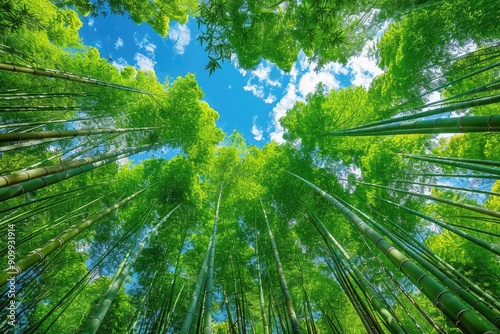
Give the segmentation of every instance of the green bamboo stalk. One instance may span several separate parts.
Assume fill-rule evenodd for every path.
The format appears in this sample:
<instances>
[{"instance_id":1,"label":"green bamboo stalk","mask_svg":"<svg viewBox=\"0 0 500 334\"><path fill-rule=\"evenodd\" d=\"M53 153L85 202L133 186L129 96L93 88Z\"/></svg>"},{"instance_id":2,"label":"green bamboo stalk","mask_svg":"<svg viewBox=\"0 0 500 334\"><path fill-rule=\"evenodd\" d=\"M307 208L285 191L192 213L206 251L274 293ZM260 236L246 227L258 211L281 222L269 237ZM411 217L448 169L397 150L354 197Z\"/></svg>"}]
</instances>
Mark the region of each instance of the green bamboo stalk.
<instances>
[{"instance_id":1,"label":"green bamboo stalk","mask_svg":"<svg viewBox=\"0 0 500 334\"><path fill-rule=\"evenodd\" d=\"M368 243L363 237L362 239L363 243L364 243L380 266L384 271L391 279L393 283L398 289L419 312L425 319L438 333L443 334L447 334L418 304L407 291L403 288L399 282L390 270L386 267L381 259L377 256ZM420 328L419 324L415 321L413 322ZM404 303L400 302L400 304L404 306ZM408 314L413 320L413 317L408 313Z\"/></svg>"},{"instance_id":2,"label":"green bamboo stalk","mask_svg":"<svg viewBox=\"0 0 500 334\"><path fill-rule=\"evenodd\" d=\"M83 191L72 196L66 196L63 198L56 201L38 205L30 210L17 214L13 213L5 218L0 224L1 228L4 229L6 228L8 224L17 224L27 220L35 216L40 212L47 211L53 208L58 206L65 205L65 203L75 199L77 197L90 191L91 190L86 190L88 191ZM81 190L80 188L76 190Z\"/></svg>"},{"instance_id":3,"label":"green bamboo stalk","mask_svg":"<svg viewBox=\"0 0 500 334\"><path fill-rule=\"evenodd\" d=\"M170 323L172 314L174 314L176 307L181 295L183 290L186 283L184 282L182 285L171 309L168 314L167 317L165 325L165 327L167 330Z\"/></svg>"},{"instance_id":4,"label":"green bamboo stalk","mask_svg":"<svg viewBox=\"0 0 500 334\"><path fill-rule=\"evenodd\" d=\"M63 181L67 179L84 173L104 165L120 159L125 156L120 154L119 156L103 160L90 164L67 170L67 171L50 175L19 183L11 186L0 188L0 202L10 199L41 188ZM140 152L138 151L130 151L126 156Z\"/></svg>"},{"instance_id":5,"label":"green bamboo stalk","mask_svg":"<svg viewBox=\"0 0 500 334\"><path fill-rule=\"evenodd\" d=\"M47 131L24 133L8 133L0 134L0 143L16 141L35 140L47 139L62 138L71 138L81 136L99 135L103 134L120 133L133 132L138 131L151 130L158 129L158 127L139 127L135 128L130 128L108 129L89 129L71 130L51 131Z\"/></svg>"},{"instance_id":6,"label":"green bamboo stalk","mask_svg":"<svg viewBox=\"0 0 500 334\"><path fill-rule=\"evenodd\" d=\"M405 121L369 127L357 128L325 133L325 135L332 136L364 136L387 135L420 134L458 133L496 132L500 132L500 115L491 115L489 116L468 116L445 118L441 118L429 120L423 120Z\"/></svg>"},{"instance_id":7,"label":"green bamboo stalk","mask_svg":"<svg viewBox=\"0 0 500 334\"><path fill-rule=\"evenodd\" d=\"M477 189L473 189L461 187L457 187L438 184L431 183L433 184L418 182L411 181L395 180L388 180L388 182L391 182L407 184L419 185L429 187L454 190L476 193L478 193L493 196L500 196L500 193L496 192L488 191Z\"/></svg>"},{"instance_id":8,"label":"green bamboo stalk","mask_svg":"<svg viewBox=\"0 0 500 334\"><path fill-rule=\"evenodd\" d=\"M115 150L111 152L76 160L65 163L57 164L41 168L33 169L20 172L8 175L0 176L0 188L9 186L45 176L63 172L67 170L83 166L118 156L118 155L127 154L132 152L136 153L151 148L149 144L136 147L134 146L128 148Z\"/></svg>"},{"instance_id":9,"label":"green bamboo stalk","mask_svg":"<svg viewBox=\"0 0 500 334\"><path fill-rule=\"evenodd\" d=\"M86 285L92 280L92 276L96 273L97 269L106 258L113 251L134 233L140 228L144 225L138 221L117 241L103 254L91 269L77 282L75 286L66 293L61 299L58 304L53 307L46 315L35 324L29 328L26 334L36 333L43 323L69 298L76 290L82 284ZM46 327L44 333L47 333L49 330L63 313L66 309L77 296L81 293L83 289L79 290L67 304L57 317Z\"/></svg>"},{"instance_id":10,"label":"green bamboo stalk","mask_svg":"<svg viewBox=\"0 0 500 334\"><path fill-rule=\"evenodd\" d=\"M101 185L105 184L103 183L98 183L92 185L79 188L62 192L52 195L41 198L30 200L20 204L0 210L0 213L2 213L18 209L22 207L26 206L40 202L47 201L54 198L72 193L84 190L84 189L91 188ZM80 195L78 194L79 195L74 195L76 196Z\"/></svg>"},{"instance_id":11,"label":"green bamboo stalk","mask_svg":"<svg viewBox=\"0 0 500 334\"><path fill-rule=\"evenodd\" d=\"M80 112L85 111L94 111L97 109L91 108L87 108L71 106L36 106L29 105L25 106L0 106L0 112L37 112L60 111L75 111Z\"/></svg>"},{"instance_id":12,"label":"green bamboo stalk","mask_svg":"<svg viewBox=\"0 0 500 334\"><path fill-rule=\"evenodd\" d=\"M440 158L436 158L429 156L425 156L406 154L402 154L402 156L418 160L451 166L461 168L487 173L495 174L487 177L494 179L500 179L500 168L489 167L475 163L456 161L448 160ZM468 177L475 177L477 176L471 175Z\"/></svg>"},{"instance_id":13,"label":"green bamboo stalk","mask_svg":"<svg viewBox=\"0 0 500 334\"><path fill-rule=\"evenodd\" d=\"M292 330L294 334L300 334L301 332L300 327L295 311L291 297L289 292L279 256L277 247L270 227L266 212L261 201L261 205L269 235L275 259L277 269L280 280L281 289L285 300L289 316L292 326Z\"/></svg>"},{"instance_id":14,"label":"green bamboo stalk","mask_svg":"<svg viewBox=\"0 0 500 334\"><path fill-rule=\"evenodd\" d=\"M257 266L257 275L259 288L260 304L262 321L263 329L264 334L269 334L269 324L267 318L265 307L264 293L263 291L260 265L259 256L258 237L256 227L255 230L255 251Z\"/></svg>"},{"instance_id":15,"label":"green bamboo stalk","mask_svg":"<svg viewBox=\"0 0 500 334\"><path fill-rule=\"evenodd\" d=\"M389 203L405 211L413 214L419 217L423 218L444 228L462 237L483 248L497 255L500 255L500 246L496 246L491 244L490 243L469 234L444 222L404 206L388 200L382 198L378 198L387 203Z\"/></svg>"},{"instance_id":16,"label":"green bamboo stalk","mask_svg":"<svg viewBox=\"0 0 500 334\"><path fill-rule=\"evenodd\" d=\"M82 155L91 150L96 148L105 142L110 141L122 135L120 134L114 134L110 136L107 136L103 139L94 144L93 144L86 148L80 151L77 151L70 155L66 157L63 157L62 160L67 161L72 160L77 157ZM79 146L71 149L70 151L74 150L81 146L80 144ZM69 151L63 154L63 155L69 152Z\"/></svg>"},{"instance_id":17,"label":"green bamboo stalk","mask_svg":"<svg viewBox=\"0 0 500 334\"><path fill-rule=\"evenodd\" d=\"M306 321L307 329L308 333L317 334L317 330L315 324L313 312L313 308L312 308L305 283L303 272L299 256L297 256L297 266L300 276L301 285L304 298L303 303L305 311L305 315L304 317Z\"/></svg>"},{"instance_id":18,"label":"green bamboo stalk","mask_svg":"<svg viewBox=\"0 0 500 334\"><path fill-rule=\"evenodd\" d=\"M347 269L349 271L356 277L360 287L367 296L369 301L380 316L391 333L406 333L404 331L394 317L392 312L377 295L373 288L361 272L350 256L338 242L315 213L306 205L306 208L313 224L319 225L325 234L341 253L347 261L348 264Z\"/></svg>"},{"instance_id":19,"label":"green bamboo stalk","mask_svg":"<svg viewBox=\"0 0 500 334\"><path fill-rule=\"evenodd\" d=\"M495 96L490 96L476 99L471 101L458 102L444 107L437 108L423 112L393 118L370 123L369 123L352 129L358 129L366 127L372 127L387 124L405 121L415 119L431 116L448 112L470 108L478 106L482 106L496 103L500 102L500 95L493 95Z\"/></svg>"},{"instance_id":20,"label":"green bamboo stalk","mask_svg":"<svg viewBox=\"0 0 500 334\"><path fill-rule=\"evenodd\" d=\"M476 284L471 281L460 272L446 262L429 249L424 243L414 238L404 229L400 225L385 217L378 211L372 208L372 210L383 217L383 219L391 224L400 232L405 235L408 239L401 238L401 240L408 243L409 240L415 244L420 253L427 256L427 261L436 267L452 280L458 283L463 290L473 292L481 298L483 298L500 312L500 303L494 298L487 293ZM351 208L365 217L371 222L372 220L362 212L351 206ZM386 235L391 238L394 242L398 242L399 239L392 239L393 235L386 231ZM421 256L417 254L415 256L411 255L416 259ZM449 284L449 280L444 280L445 284ZM378 229L382 231L382 226L378 227ZM373 221L374 226L376 226L377 222ZM455 288L452 286L447 286L451 289ZM401 247L407 247L404 243ZM424 269L427 263L423 263ZM411 252L413 249L407 249Z\"/></svg>"},{"instance_id":21,"label":"green bamboo stalk","mask_svg":"<svg viewBox=\"0 0 500 334\"><path fill-rule=\"evenodd\" d=\"M423 173L417 174L407 173L407 175L417 176L430 177L435 177L456 178L468 178L489 179L494 179L497 177L492 175L487 175L467 174L455 174L435 173Z\"/></svg>"},{"instance_id":22,"label":"green bamboo stalk","mask_svg":"<svg viewBox=\"0 0 500 334\"><path fill-rule=\"evenodd\" d=\"M18 143L10 145L0 146L0 152L5 152L14 150L18 150L43 144L49 143L60 140L58 139L44 139L40 140L35 140Z\"/></svg>"},{"instance_id":23,"label":"green bamboo stalk","mask_svg":"<svg viewBox=\"0 0 500 334\"><path fill-rule=\"evenodd\" d=\"M81 121L92 120L95 118L90 118L82 117L84 118L68 119L62 119L54 120L42 121L24 122L12 123L8 123L0 124L0 129L17 127L28 126L37 125L54 124L65 123L76 122Z\"/></svg>"},{"instance_id":24,"label":"green bamboo stalk","mask_svg":"<svg viewBox=\"0 0 500 334\"><path fill-rule=\"evenodd\" d=\"M33 266L37 263L42 261L53 252L58 249L74 237L82 232L104 217L113 212L149 188L150 186L139 191L116 203L112 206L102 210L98 213L91 216L79 223L75 224L60 234L49 241L41 247L34 250L14 265L9 265L9 267L0 272L0 286L5 285L9 279L12 279Z\"/></svg>"},{"instance_id":25,"label":"green bamboo stalk","mask_svg":"<svg viewBox=\"0 0 500 334\"><path fill-rule=\"evenodd\" d=\"M384 332L377 319L363 300L354 286L355 280L353 276L347 271L345 266L340 263L336 256L334 256L334 252L329 243L328 242L327 247L329 251L331 259L333 262L333 266L327 261L325 261L341 286L343 291L347 294L350 301L368 333L373 334L380 334ZM320 232L320 234L325 241L326 237Z\"/></svg>"},{"instance_id":26,"label":"green bamboo stalk","mask_svg":"<svg viewBox=\"0 0 500 334\"><path fill-rule=\"evenodd\" d=\"M453 280L453 275L449 275L449 272L444 272L432 263L424 258L408 247L396 237L386 229L361 211L339 198L336 199L349 208L362 216L385 235L391 239L395 244L401 248L423 267L436 277L439 281L479 312L487 319L498 328L500 328L500 312L495 311L480 298L477 297L470 293L468 288L459 284ZM426 250L433 256L431 251L428 249ZM462 331L465 329L459 327ZM434 258L438 258L435 254Z\"/></svg>"},{"instance_id":27,"label":"green bamboo stalk","mask_svg":"<svg viewBox=\"0 0 500 334\"><path fill-rule=\"evenodd\" d=\"M473 76L484 72L494 68L500 66L500 62L495 62L497 63L494 63L474 71L467 74L456 79L451 81L447 81L447 82L439 86L427 91L419 96L408 101L405 103L409 103L425 96L449 86Z\"/></svg>"},{"instance_id":28,"label":"green bamboo stalk","mask_svg":"<svg viewBox=\"0 0 500 334\"><path fill-rule=\"evenodd\" d=\"M221 201L222 191L222 184L221 184L218 197L213 229L211 241L210 246L210 251L206 281L206 287L205 304L203 316L203 327L202 334L213 334L212 323L212 308L214 284L213 282L214 270L215 244L216 246L216 234L217 226L219 218L219 210Z\"/></svg>"},{"instance_id":29,"label":"green bamboo stalk","mask_svg":"<svg viewBox=\"0 0 500 334\"><path fill-rule=\"evenodd\" d=\"M146 307L138 307L135 312L129 325L126 333L131 334L135 333L135 328L137 325L141 312L145 312L143 311L148 308ZM141 299L139 305L145 305L146 301L150 294L158 272L158 270L156 270L153 275L151 282L146 290L147 291L143 294Z\"/></svg>"},{"instance_id":30,"label":"green bamboo stalk","mask_svg":"<svg viewBox=\"0 0 500 334\"><path fill-rule=\"evenodd\" d=\"M196 309L194 315L193 314L193 319L190 330L190 334L198 334L200 331L201 326L202 328L203 312L203 308L205 300L206 292L206 278L205 276L204 284L202 288L200 289L197 301Z\"/></svg>"},{"instance_id":31,"label":"green bamboo stalk","mask_svg":"<svg viewBox=\"0 0 500 334\"><path fill-rule=\"evenodd\" d=\"M383 189L394 191L406 194L431 200L438 202L444 203L450 205L464 209L491 216L496 218L500 218L500 212L495 211L484 208L462 203L457 202L446 199L441 198L434 196L422 194L417 193L395 188L380 185L358 181L356 183L378 188Z\"/></svg>"},{"instance_id":32,"label":"green bamboo stalk","mask_svg":"<svg viewBox=\"0 0 500 334\"><path fill-rule=\"evenodd\" d=\"M270 291L270 295L272 295L273 299L272 301L270 300L270 305L274 305L274 307L276 311L280 325L281 328L283 333L288 333L288 328L284 318L282 315L276 295L272 282L270 275L267 275L269 282ZM270 268L269 267L266 260L266 268ZM276 328L278 328L277 323L276 324ZM273 301L275 302L273 303L271 302ZM243 327L245 326L240 326Z\"/></svg>"},{"instance_id":33,"label":"green bamboo stalk","mask_svg":"<svg viewBox=\"0 0 500 334\"><path fill-rule=\"evenodd\" d=\"M484 234L490 235L495 237L500 238L500 234L487 231L486 231L479 229L470 227L457 224L452 223L448 223L448 225L454 226L460 228L469 230Z\"/></svg>"},{"instance_id":34,"label":"green bamboo stalk","mask_svg":"<svg viewBox=\"0 0 500 334\"><path fill-rule=\"evenodd\" d=\"M189 334L190 329L192 325L194 316L200 293L200 292L205 284L208 261L210 253L210 245L207 250L199 272L194 291L193 292L189 306L180 331L179 333L184 334Z\"/></svg>"},{"instance_id":35,"label":"green bamboo stalk","mask_svg":"<svg viewBox=\"0 0 500 334\"><path fill-rule=\"evenodd\" d=\"M445 102L456 99L459 97L475 93L480 92L491 90L497 90L499 87L498 83L500 82L500 79L496 79L487 83L468 90L452 96L433 102L428 103L422 106L420 109L427 108L437 105L443 105L443 102Z\"/></svg>"},{"instance_id":36,"label":"green bamboo stalk","mask_svg":"<svg viewBox=\"0 0 500 334\"><path fill-rule=\"evenodd\" d=\"M223 294L224 302L226 309L226 310L228 317L228 321L229 333L232 334L236 334L236 331L234 327L234 321L232 317L231 310L229 304L229 302L226 291L227 290L223 289Z\"/></svg>"},{"instance_id":37,"label":"green bamboo stalk","mask_svg":"<svg viewBox=\"0 0 500 334\"><path fill-rule=\"evenodd\" d=\"M56 227L70 219L72 219L85 214L84 212L77 215L75 213L96 202L102 199L105 196L101 196L84 205L57 219L31 232L30 235L24 237L24 238L16 240L16 248L40 234ZM5 256L8 252L8 248L0 250L0 256Z\"/></svg>"},{"instance_id":38,"label":"green bamboo stalk","mask_svg":"<svg viewBox=\"0 0 500 334\"><path fill-rule=\"evenodd\" d=\"M11 93L5 92L7 93L0 93L0 100L18 100L41 99L51 98L78 97L93 97L85 93L56 93L58 92L52 93L28 93L24 92L16 93Z\"/></svg>"},{"instance_id":39,"label":"green bamboo stalk","mask_svg":"<svg viewBox=\"0 0 500 334\"><path fill-rule=\"evenodd\" d=\"M233 287L235 303L236 316L236 320L235 325L238 329L238 333L240 333L244 331L246 327L244 322L242 321L241 310L241 306L240 304L241 298L239 298L239 293L238 284L236 278L235 270L234 266L233 257L231 253L230 252L229 257L231 268L231 277L233 281ZM231 249L234 249L232 245L231 244Z\"/></svg>"},{"instance_id":40,"label":"green bamboo stalk","mask_svg":"<svg viewBox=\"0 0 500 334\"><path fill-rule=\"evenodd\" d=\"M493 333L483 322L483 321L472 312L459 300L451 293L403 254L389 243L378 233L370 227L354 213L334 198L313 184L295 174L288 172L305 183L334 206L349 221L364 235L396 266L408 277L413 284L418 287L429 300L433 303L458 327L463 331L467 333Z\"/></svg>"},{"instance_id":41,"label":"green bamboo stalk","mask_svg":"<svg viewBox=\"0 0 500 334\"><path fill-rule=\"evenodd\" d=\"M452 161L469 163L473 164L484 165L500 167L500 161L488 160L477 159L461 158L450 157L436 156L431 156L427 157L425 156L412 154L404 155L405 156L412 157L427 158L438 159L446 161Z\"/></svg>"},{"instance_id":42,"label":"green bamboo stalk","mask_svg":"<svg viewBox=\"0 0 500 334\"><path fill-rule=\"evenodd\" d=\"M139 93L148 95L152 95L154 94L145 91L121 85L111 83L100 80L89 78L84 77L69 73L62 72L55 70L51 70L35 68L3 63L0 63L0 70L30 74L38 76L43 76L53 78L61 79L70 81L106 87Z\"/></svg>"},{"instance_id":43,"label":"green bamboo stalk","mask_svg":"<svg viewBox=\"0 0 500 334\"><path fill-rule=\"evenodd\" d=\"M172 275L172 279L166 294L165 300L162 305L162 313L159 317L160 321L157 321L158 325L155 324L154 330L156 330L160 333L164 333L167 329L166 324L169 315L171 311L171 306L173 293L175 288L178 276L178 272L181 264L181 260L182 250L183 250L186 237L186 233L182 233L182 239L176 261L175 268Z\"/></svg>"},{"instance_id":44,"label":"green bamboo stalk","mask_svg":"<svg viewBox=\"0 0 500 334\"><path fill-rule=\"evenodd\" d=\"M167 219L179 208L180 204L173 209L153 227L149 233L144 237L131 257L125 266L125 259L128 259L129 253L125 258L111 281L107 291L106 292L98 303L96 307L94 307L89 316L77 333L92 334L96 333L114 299L122 286L135 262L148 243L150 239Z\"/></svg>"}]
</instances>

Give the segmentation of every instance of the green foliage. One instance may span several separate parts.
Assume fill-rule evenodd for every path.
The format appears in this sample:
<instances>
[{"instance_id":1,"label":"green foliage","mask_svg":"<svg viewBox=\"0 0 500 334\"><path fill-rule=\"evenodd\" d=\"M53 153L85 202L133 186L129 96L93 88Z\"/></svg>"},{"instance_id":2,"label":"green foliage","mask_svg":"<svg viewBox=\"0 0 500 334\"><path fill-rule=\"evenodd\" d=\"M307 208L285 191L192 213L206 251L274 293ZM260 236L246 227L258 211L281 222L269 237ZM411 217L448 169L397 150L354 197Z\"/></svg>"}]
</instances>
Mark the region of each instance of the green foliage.
<instances>
[{"instance_id":1,"label":"green foliage","mask_svg":"<svg viewBox=\"0 0 500 334\"><path fill-rule=\"evenodd\" d=\"M207 66L211 73L218 68L220 63L237 56L239 65L244 68L254 68L262 58L271 61L285 71L290 71L298 56L299 51L302 50L321 67L328 61L340 61L346 64L348 55L359 51L370 34L370 26L372 19L369 14L362 12L370 10L367 3L332 2L304 1L299 2L249 1L207 1L201 3L197 17L199 25L203 25L204 29L198 39L208 54L210 60Z\"/></svg>"},{"instance_id":2,"label":"green foliage","mask_svg":"<svg viewBox=\"0 0 500 334\"><path fill-rule=\"evenodd\" d=\"M88 16L86 15L96 16L101 15L105 16L109 13L105 10L110 10L112 14L123 15L127 14L135 23L140 24L144 22L151 26L155 31L163 37L167 37L170 20L174 20L182 24L187 23L188 15L196 8L196 2L191 0L185 1L157 1L153 2L133 1L118 1L114 0L110 1L100 0L55 0L54 4L61 8L69 8L74 7L81 15Z\"/></svg>"}]
</instances>

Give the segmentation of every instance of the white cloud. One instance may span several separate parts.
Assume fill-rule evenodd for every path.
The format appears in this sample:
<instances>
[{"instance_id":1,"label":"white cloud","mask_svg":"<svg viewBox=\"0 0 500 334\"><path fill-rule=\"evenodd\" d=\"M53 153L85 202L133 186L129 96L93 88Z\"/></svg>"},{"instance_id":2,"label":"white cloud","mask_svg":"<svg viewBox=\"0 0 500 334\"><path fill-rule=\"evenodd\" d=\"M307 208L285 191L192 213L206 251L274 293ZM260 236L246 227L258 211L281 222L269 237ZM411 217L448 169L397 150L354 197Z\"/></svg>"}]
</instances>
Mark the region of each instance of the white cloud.
<instances>
[{"instance_id":1,"label":"white cloud","mask_svg":"<svg viewBox=\"0 0 500 334\"><path fill-rule=\"evenodd\" d=\"M291 70L289 74L291 78L292 83L293 82L296 82L297 77L299 73L299 72L297 68L296 63L294 63Z\"/></svg>"},{"instance_id":2,"label":"white cloud","mask_svg":"<svg viewBox=\"0 0 500 334\"><path fill-rule=\"evenodd\" d=\"M247 72L246 70L242 68L238 68L239 71L242 76L246 76Z\"/></svg>"},{"instance_id":3,"label":"white cloud","mask_svg":"<svg viewBox=\"0 0 500 334\"><path fill-rule=\"evenodd\" d=\"M123 41L119 36L117 40L115 43L115 49L117 49L123 46L124 45Z\"/></svg>"},{"instance_id":4,"label":"white cloud","mask_svg":"<svg viewBox=\"0 0 500 334\"><path fill-rule=\"evenodd\" d=\"M245 91L249 91L253 93L252 94L258 98L264 98L264 87L262 86L258 86L255 84L250 84L251 78L243 88Z\"/></svg>"},{"instance_id":5,"label":"white cloud","mask_svg":"<svg viewBox=\"0 0 500 334\"><path fill-rule=\"evenodd\" d=\"M253 123L252 127L251 132L254 137L255 141L259 141L263 139L263 130L256 125L256 121L257 117L256 115L253 119Z\"/></svg>"},{"instance_id":6,"label":"white cloud","mask_svg":"<svg viewBox=\"0 0 500 334\"><path fill-rule=\"evenodd\" d=\"M233 58L232 61L233 64L238 70L243 77L249 74L249 78L246 85L242 88L246 91L252 92L252 94L258 98L262 99L266 104L270 104L276 101L276 96L272 94L270 90L274 87L281 87L281 80L284 76L284 72L280 71L280 79L275 80L271 79L271 73L273 69L277 69L277 67L267 60L261 63L253 70L247 71L238 67L238 62L237 58Z\"/></svg>"},{"instance_id":7,"label":"white cloud","mask_svg":"<svg viewBox=\"0 0 500 334\"><path fill-rule=\"evenodd\" d=\"M270 93L266 99L263 101L267 104L270 104L274 102L276 100L276 96L274 96L274 95Z\"/></svg>"},{"instance_id":8,"label":"white cloud","mask_svg":"<svg viewBox=\"0 0 500 334\"><path fill-rule=\"evenodd\" d=\"M302 76L299 82L299 91L301 95L305 97L308 94L315 91L319 83L322 82L324 86L328 91L335 88L336 89L340 87L340 83L336 80L334 74L330 72L326 71L317 72L309 71Z\"/></svg>"},{"instance_id":9,"label":"white cloud","mask_svg":"<svg viewBox=\"0 0 500 334\"><path fill-rule=\"evenodd\" d=\"M88 24L88 26L92 27L94 23L94 19L92 18L90 18L87 24Z\"/></svg>"},{"instance_id":10,"label":"white cloud","mask_svg":"<svg viewBox=\"0 0 500 334\"><path fill-rule=\"evenodd\" d=\"M123 58L120 57L119 59L115 61L114 60L110 63L121 71L126 65L127 67L127 61Z\"/></svg>"},{"instance_id":11,"label":"white cloud","mask_svg":"<svg viewBox=\"0 0 500 334\"><path fill-rule=\"evenodd\" d=\"M271 62L265 61L264 63L260 63L255 70L252 70L251 73L252 77L257 77L259 82L264 82L265 84L270 86L281 87L281 84L279 80L271 80L270 78L270 74L273 66Z\"/></svg>"},{"instance_id":12,"label":"white cloud","mask_svg":"<svg viewBox=\"0 0 500 334\"><path fill-rule=\"evenodd\" d=\"M136 61L136 65L140 70L147 71L153 71L154 73L154 66L157 62L141 53L136 53L134 56L134 60Z\"/></svg>"},{"instance_id":13,"label":"white cloud","mask_svg":"<svg viewBox=\"0 0 500 334\"><path fill-rule=\"evenodd\" d=\"M351 83L356 86L363 86L365 89L368 88L373 79L384 72L378 67L375 59L369 55L369 48L374 46L375 41L373 40L367 43L363 48L361 54L356 56L350 57L347 64L347 68L351 71L351 75L353 76Z\"/></svg>"},{"instance_id":14,"label":"white cloud","mask_svg":"<svg viewBox=\"0 0 500 334\"><path fill-rule=\"evenodd\" d=\"M187 24L182 25L178 23L176 23L169 28L168 37L175 42L174 47L175 54L179 54L180 55L184 54L186 46L189 45L191 38L190 31Z\"/></svg>"},{"instance_id":15,"label":"white cloud","mask_svg":"<svg viewBox=\"0 0 500 334\"><path fill-rule=\"evenodd\" d=\"M333 89L337 89L340 87L340 83L337 77L339 74L348 75L348 69L338 62L331 62L324 65L320 68L318 68L318 63L310 59L302 52L301 52L297 61L292 68L291 78L295 83L300 75L298 87L301 96L304 97L315 91L318 84L322 81L324 88L328 91Z\"/></svg>"},{"instance_id":16,"label":"white cloud","mask_svg":"<svg viewBox=\"0 0 500 334\"><path fill-rule=\"evenodd\" d=\"M272 111L272 118L273 116L272 124L274 128L270 135L270 139L280 144L284 143L285 141L283 138L284 129L279 122L280 118L286 115L286 112L293 107L293 106L298 100L302 100L297 94L297 89L294 83L289 83L285 90L286 91L285 95L275 106Z\"/></svg>"},{"instance_id":17,"label":"white cloud","mask_svg":"<svg viewBox=\"0 0 500 334\"><path fill-rule=\"evenodd\" d=\"M265 61L257 66L253 71L247 71L239 68L236 57L232 62L244 77L249 74L248 82L243 88L259 98L263 99L266 104L273 104L277 99L270 90L274 87L281 87L282 82L288 83L283 95L270 114L272 118L268 129L271 140L280 143L284 143L283 134L285 130L278 122L297 101L304 101L307 95L314 92L320 82L327 92L333 89L338 89L342 86L341 78L350 76L352 80L351 85L359 85L367 88L375 77L383 72L377 65L376 61L369 53L370 47L374 46L374 39L366 44L359 55L349 58L347 65L336 62L331 62L319 67L317 62L313 61L302 52L299 55L298 59L292 67L290 73L285 73L281 71L277 80L272 79L273 70L278 68L270 62Z\"/></svg>"},{"instance_id":18,"label":"white cloud","mask_svg":"<svg viewBox=\"0 0 500 334\"><path fill-rule=\"evenodd\" d=\"M137 37L136 32L134 35L134 41L137 46L141 49L145 49L147 53L151 56L154 56L155 51L157 47L155 44L151 43L149 39L149 35L147 34L141 39L139 40Z\"/></svg>"},{"instance_id":19,"label":"white cloud","mask_svg":"<svg viewBox=\"0 0 500 334\"><path fill-rule=\"evenodd\" d=\"M297 61L292 67L290 74L289 72L290 81L285 90L285 94L272 110L272 120L271 125L274 129L271 130L270 138L278 143L284 143L283 135L284 129L279 122L280 118L286 115L287 111L292 108L297 101L304 101L307 95L315 91L318 84L322 82L324 87L327 92L333 89L338 89L340 86L340 82L337 78L338 74L348 75L348 69L339 63L328 63L319 69L317 69L317 63L310 60L302 51Z\"/></svg>"}]
</instances>

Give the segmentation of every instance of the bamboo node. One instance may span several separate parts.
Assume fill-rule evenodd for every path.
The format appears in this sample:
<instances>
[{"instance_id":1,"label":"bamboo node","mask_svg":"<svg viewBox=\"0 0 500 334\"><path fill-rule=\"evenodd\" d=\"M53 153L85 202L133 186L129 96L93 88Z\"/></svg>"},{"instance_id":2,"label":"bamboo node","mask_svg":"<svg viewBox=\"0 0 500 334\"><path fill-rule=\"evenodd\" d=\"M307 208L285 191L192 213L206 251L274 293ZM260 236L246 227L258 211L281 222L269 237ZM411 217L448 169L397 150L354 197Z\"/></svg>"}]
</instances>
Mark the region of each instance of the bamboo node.
<instances>
[{"instance_id":1,"label":"bamboo node","mask_svg":"<svg viewBox=\"0 0 500 334\"><path fill-rule=\"evenodd\" d=\"M420 286L421 286L421 281L424 277L429 276L428 274L424 274L420 276L417 281ZM419 288L422 289L422 287Z\"/></svg>"},{"instance_id":2,"label":"bamboo node","mask_svg":"<svg viewBox=\"0 0 500 334\"><path fill-rule=\"evenodd\" d=\"M24 189L21 185L17 184L12 185L20 189L22 191L17 195L21 195L24 194Z\"/></svg>"},{"instance_id":3,"label":"bamboo node","mask_svg":"<svg viewBox=\"0 0 500 334\"><path fill-rule=\"evenodd\" d=\"M490 131L494 128L493 127L491 124L491 119L495 116L493 115L492 115L488 118L487 123L488 128Z\"/></svg>"},{"instance_id":4,"label":"bamboo node","mask_svg":"<svg viewBox=\"0 0 500 334\"><path fill-rule=\"evenodd\" d=\"M436 308L437 306L440 302L440 300L439 300L442 295L446 293L449 293L449 291L445 290L441 292L437 295L435 304ZM457 319L459 319L460 311L458 315L457 314Z\"/></svg>"},{"instance_id":5,"label":"bamboo node","mask_svg":"<svg viewBox=\"0 0 500 334\"><path fill-rule=\"evenodd\" d=\"M386 255L387 256L388 256L391 250L396 249L395 247L391 247L387 250Z\"/></svg>"},{"instance_id":6,"label":"bamboo node","mask_svg":"<svg viewBox=\"0 0 500 334\"><path fill-rule=\"evenodd\" d=\"M399 268L400 271L402 271L402 267L405 262L409 261L411 260L407 258L401 262Z\"/></svg>"},{"instance_id":7,"label":"bamboo node","mask_svg":"<svg viewBox=\"0 0 500 334\"><path fill-rule=\"evenodd\" d=\"M375 245L378 249L378 243L383 240L386 240L382 237L376 241ZM364 223L365 225L367 224L365 223Z\"/></svg>"}]
</instances>

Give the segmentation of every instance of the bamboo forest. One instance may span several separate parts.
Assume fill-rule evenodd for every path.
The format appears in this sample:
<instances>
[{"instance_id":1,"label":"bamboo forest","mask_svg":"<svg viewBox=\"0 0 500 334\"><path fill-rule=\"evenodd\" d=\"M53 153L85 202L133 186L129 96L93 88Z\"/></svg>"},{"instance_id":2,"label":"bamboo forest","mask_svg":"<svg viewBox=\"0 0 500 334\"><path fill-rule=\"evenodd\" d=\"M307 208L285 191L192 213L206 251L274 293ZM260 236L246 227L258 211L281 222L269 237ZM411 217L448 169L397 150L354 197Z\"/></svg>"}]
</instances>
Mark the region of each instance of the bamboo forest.
<instances>
[{"instance_id":1,"label":"bamboo forest","mask_svg":"<svg viewBox=\"0 0 500 334\"><path fill-rule=\"evenodd\" d=\"M310 333L500 333L500 0L161 0L0 0L0 171L1 333L225 333L229 334ZM300 55L319 73L333 63L342 66L367 51L381 70L366 86L355 83L332 89L324 80L276 119L283 138L253 145L241 130L223 131L224 115L211 106L196 77L206 76L209 80L224 77L227 63L245 73L266 62L282 73L293 73ZM167 38L174 28L194 21L193 43L202 49L204 70L164 80L153 72L130 65L119 67L80 37L83 22L108 20L117 15L137 26L147 26L159 38ZM244 102L233 99L231 113L237 116Z\"/></svg>"}]
</instances>

